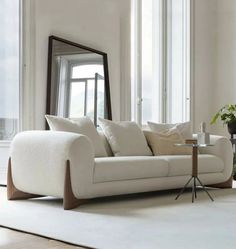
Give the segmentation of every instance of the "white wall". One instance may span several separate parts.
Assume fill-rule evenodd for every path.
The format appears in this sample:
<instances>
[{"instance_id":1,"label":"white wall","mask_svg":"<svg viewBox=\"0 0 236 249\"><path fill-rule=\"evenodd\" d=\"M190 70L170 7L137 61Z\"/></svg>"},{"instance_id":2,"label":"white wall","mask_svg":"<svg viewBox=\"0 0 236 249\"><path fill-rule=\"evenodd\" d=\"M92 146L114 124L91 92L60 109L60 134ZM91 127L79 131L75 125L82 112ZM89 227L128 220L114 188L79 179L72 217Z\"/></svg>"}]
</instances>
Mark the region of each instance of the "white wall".
<instances>
[{"instance_id":1,"label":"white wall","mask_svg":"<svg viewBox=\"0 0 236 249\"><path fill-rule=\"evenodd\" d=\"M120 18L119 7L116 1L102 0L44 0L34 0L35 6L35 91L35 113L37 114L35 117L35 128L40 129L44 128L44 118L46 98L47 57L48 49L48 36L55 35L105 52L108 54L109 72L110 79L111 97L113 117L116 121L120 119Z\"/></svg>"},{"instance_id":2,"label":"white wall","mask_svg":"<svg viewBox=\"0 0 236 249\"><path fill-rule=\"evenodd\" d=\"M120 72L121 76L120 81L120 99L121 103L120 108L120 119L123 120L129 120L131 117L131 104L130 100L131 92L131 0L121 0L117 1L119 3L120 19L120 64L121 62Z\"/></svg>"},{"instance_id":3,"label":"white wall","mask_svg":"<svg viewBox=\"0 0 236 249\"><path fill-rule=\"evenodd\" d=\"M211 117L224 105L230 103L236 103L236 21L236 0L195 0L195 71L195 120L194 122L196 127L201 120L209 122ZM220 120L216 125L208 126L211 132L229 137L226 126L224 126Z\"/></svg>"},{"instance_id":4,"label":"white wall","mask_svg":"<svg viewBox=\"0 0 236 249\"><path fill-rule=\"evenodd\" d=\"M203 120L207 123L207 127L211 132L212 128L209 124L211 118L214 112L214 108L213 104L214 98L215 71L216 51L216 28L217 30L216 21L216 0L194 0L194 13L193 22L194 26L193 30L194 46L192 51L194 60L193 61L194 68L193 73L193 102L193 119L194 131L197 132L200 124Z\"/></svg>"},{"instance_id":5,"label":"white wall","mask_svg":"<svg viewBox=\"0 0 236 249\"><path fill-rule=\"evenodd\" d=\"M217 56L216 65L216 73L214 89L215 92L214 97L214 108L213 112L217 111L223 106L228 103L232 103L236 104L236 0L216 0L217 4L217 11L216 15L217 23L216 52ZM218 122L214 127L214 132L220 134L229 136L227 130L227 126L223 127L221 122Z\"/></svg>"}]
</instances>

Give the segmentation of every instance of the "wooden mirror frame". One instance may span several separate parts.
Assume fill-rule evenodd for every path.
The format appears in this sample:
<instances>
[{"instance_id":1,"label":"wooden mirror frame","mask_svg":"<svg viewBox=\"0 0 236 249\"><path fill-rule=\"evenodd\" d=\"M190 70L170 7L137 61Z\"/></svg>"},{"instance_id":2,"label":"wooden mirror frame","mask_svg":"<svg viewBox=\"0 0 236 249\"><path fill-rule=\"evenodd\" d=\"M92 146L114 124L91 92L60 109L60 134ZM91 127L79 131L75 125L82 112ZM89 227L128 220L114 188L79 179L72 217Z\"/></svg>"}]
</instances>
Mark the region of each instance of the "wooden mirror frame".
<instances>
[{"instance_id":1,"label":"wooden mirror frame","mask_svg":"<svg viewBox=\"0 0 236 249\"><path fill-rule=\"evenodd\" d=\"M52 63L53 55L52 57L53 47L53 42L54 40L65 43L69 45L84 49L92 52L95 53L102 55L103 59L104 79L105 88L105 92L106 96L105 96L107 108L107 119L112 120L112 112L111 108L110 91L109 78L108 67L108 63L107 54L101 51L76 43L56 36L53 35L49 36L48 51L48 58L47 79L47 88L46 109L46 114L56 115L52 113L50 113L51 105L51 93L52 81L51 83L52 74L51 69L52 71ZM46 129L49 129L47 122L46 123Z\"/></svg>"}]
</instances>

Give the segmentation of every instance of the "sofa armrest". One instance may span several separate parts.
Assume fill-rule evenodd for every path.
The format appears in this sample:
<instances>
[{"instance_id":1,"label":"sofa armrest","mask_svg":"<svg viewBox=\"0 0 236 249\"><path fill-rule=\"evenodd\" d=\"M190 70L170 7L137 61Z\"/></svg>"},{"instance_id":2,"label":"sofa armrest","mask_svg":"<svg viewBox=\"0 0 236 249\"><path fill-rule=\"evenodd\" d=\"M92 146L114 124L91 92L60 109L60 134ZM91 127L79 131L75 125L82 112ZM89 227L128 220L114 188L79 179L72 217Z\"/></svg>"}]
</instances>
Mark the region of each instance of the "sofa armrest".
<instances>
[{"instance_id":1,"label":"sofa armrest","mask_svg":"<svg viewBox=\"0 0 236 249\"><path fill-rule=\"evenodd\" d=\"M93 179L94 161L94 149L90 140L85 136L78 134L66 132L48 131L28 131L19 133L12 141L10 154L12 167L12 174L14 185L20 190L29 193L44 195L50 195L59 197L63 197L66 162L68 159L70 162L73 194L77 197L85 191L87 186L92 183Z\"/></svg>"},{"instance_id":2,"label":"sofa armrest","mask_svg":"<svg viewBox=\"0 0 236 249\"><path fill-rule=\"evenodd\" d=\"M212 144L215 146L209 146L204 148L200 148L199 150L201 154L211 154L216 156L222 159L225 165L223 173L224 173L226 181L228 179L229 179L232 174L233 164L233 150L232 145L229 139L225 137L221 136L214 135L210 135L210 144ZM194 138L196 138L197 137L194 133Z\"/></svg>"}]
</instances>

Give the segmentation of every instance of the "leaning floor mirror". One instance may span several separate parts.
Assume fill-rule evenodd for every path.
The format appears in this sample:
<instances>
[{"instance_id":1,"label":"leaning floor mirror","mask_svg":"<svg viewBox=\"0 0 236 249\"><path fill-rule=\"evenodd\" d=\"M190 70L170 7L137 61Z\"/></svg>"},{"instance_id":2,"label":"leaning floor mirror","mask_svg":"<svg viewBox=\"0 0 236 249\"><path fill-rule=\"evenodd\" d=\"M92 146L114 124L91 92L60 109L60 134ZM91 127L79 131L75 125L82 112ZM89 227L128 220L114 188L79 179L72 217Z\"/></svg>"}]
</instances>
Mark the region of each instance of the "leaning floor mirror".
<instances>
[{"instance_id":1,"label":"leaning floor mirror","mask_svg":"<svg viewBox=\"0 0 236 249\"><path fill-rule=\"evenodd\" d=\"M49 36L48 63L47 94L47 100L46 113L49 114L74 119L84 116L89 116L96 126L97 126L99 116L100 117L108 119L112 119L110 98L110 94L108 70L107 54L103 52L54 36Z\"/></svg>"}]
</instances>

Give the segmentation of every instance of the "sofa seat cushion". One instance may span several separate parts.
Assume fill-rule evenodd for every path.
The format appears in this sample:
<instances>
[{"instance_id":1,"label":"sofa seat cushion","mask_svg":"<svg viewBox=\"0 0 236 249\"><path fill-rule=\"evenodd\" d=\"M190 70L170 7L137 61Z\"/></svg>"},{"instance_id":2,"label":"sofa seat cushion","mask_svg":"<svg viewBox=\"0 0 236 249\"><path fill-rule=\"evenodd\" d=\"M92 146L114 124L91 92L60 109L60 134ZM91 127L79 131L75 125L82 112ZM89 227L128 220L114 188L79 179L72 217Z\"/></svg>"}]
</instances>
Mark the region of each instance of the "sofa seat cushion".
<instances>
[{"instance_id":1,"label":"sofa seat cushion","mask_svg":"<svg viewBox=\"0 0 236 249\"><path fill-rule=\"evenodd\" d=\"M96 183L127 180L148 178L165 177L168 175L168 162L164 159L158 157L148 156L136 156L134 157L130 156L128 157L113 157L95 158L94 181Z\"/></svg>"},{"instance_id":2,"label":"sofa seat cushion","mask_svg":"<svg viewBox=\"0 0 236 249\"><path fill-rule=\"evenodd\" d=\"M168 161L169 165L169 171L168 176L174 176L191 175L192 171L192 156L190 155L175 155L173 156L161 156L161 158L165 159ZM222 172L224 168L224 164L222 160L220 158L213 155L203 154L199 155L198 156L198 173L200 174L211 173L215 173Z\"/></svg>"}]
</instances>

